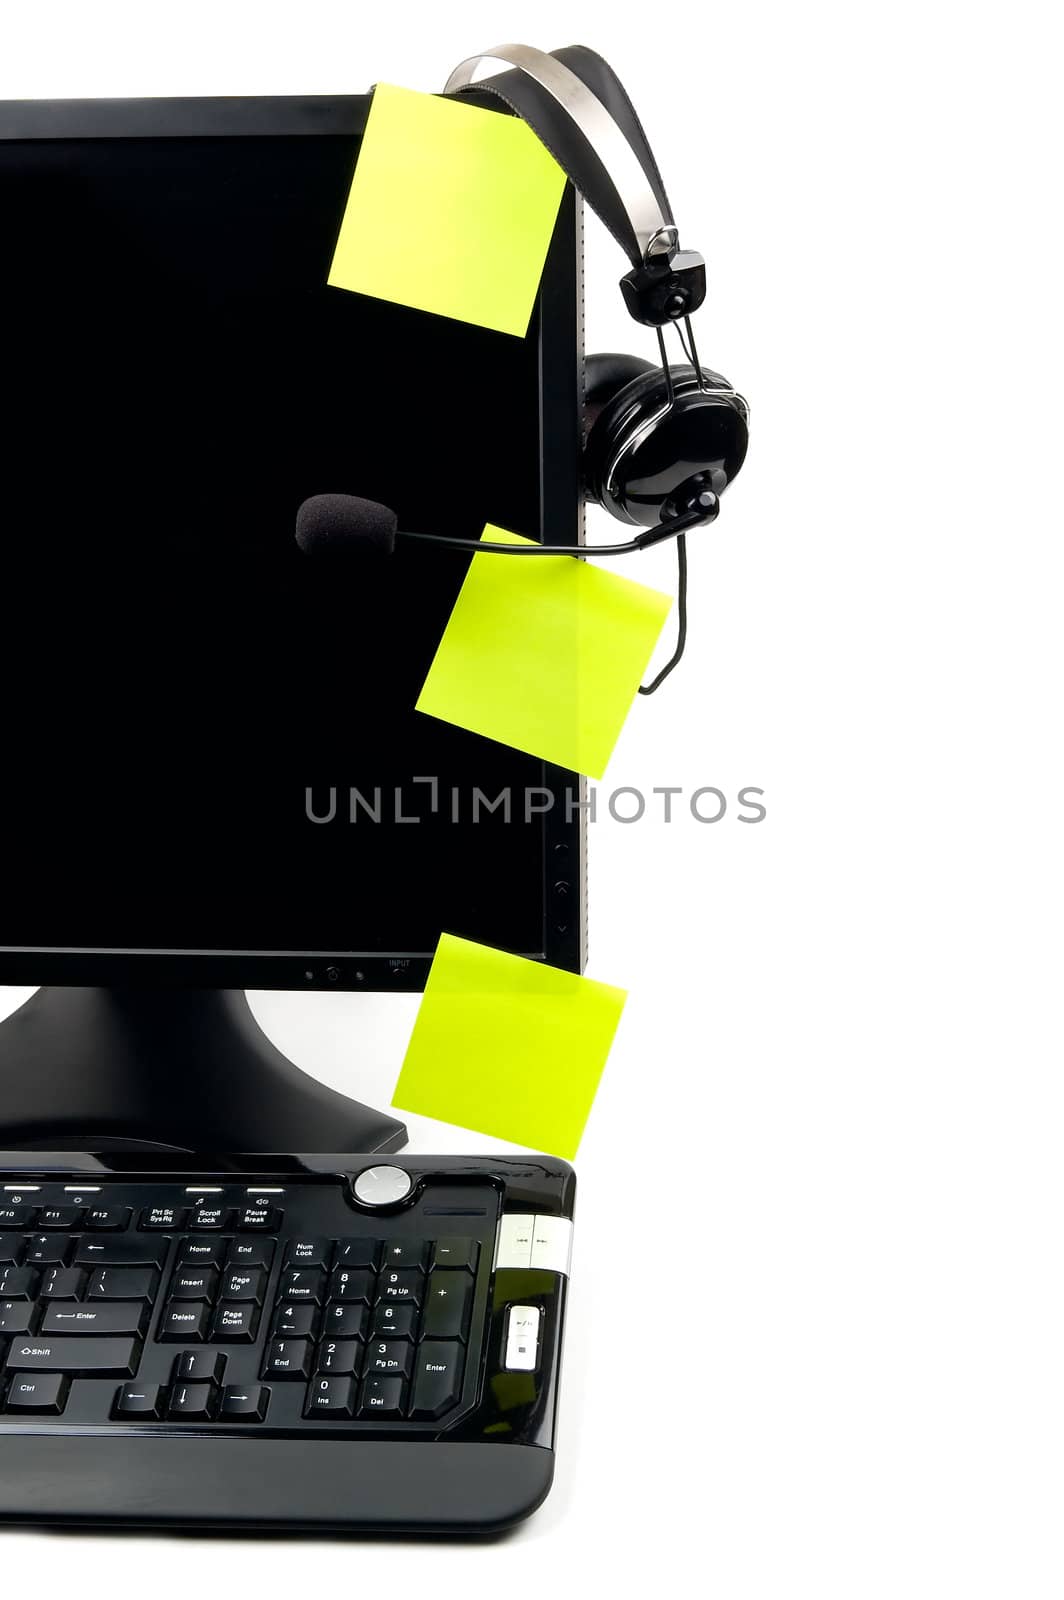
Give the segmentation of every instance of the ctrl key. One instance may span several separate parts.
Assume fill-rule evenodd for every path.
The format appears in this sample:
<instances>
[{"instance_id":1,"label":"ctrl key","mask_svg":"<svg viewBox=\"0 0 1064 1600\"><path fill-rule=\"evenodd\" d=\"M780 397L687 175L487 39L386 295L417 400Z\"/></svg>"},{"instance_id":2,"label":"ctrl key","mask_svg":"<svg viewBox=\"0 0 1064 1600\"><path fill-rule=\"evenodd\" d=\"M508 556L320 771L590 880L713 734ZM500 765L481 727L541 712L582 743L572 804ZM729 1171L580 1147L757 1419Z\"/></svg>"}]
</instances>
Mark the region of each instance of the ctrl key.
<instances>
[{"instance_id":1,"label":"ctrl key","mask_svg":"<svg viewBox=\"0 0 1064 1600\"><path fill-rule=\"evenodd\" d=\"M6 1399L6 1412L13 1413L60 1415L63 1410L69 1386L69 1378L61 1373L49 1373L33 1374L16 1372L11 1376Z\"/></svg>"}]
</instances>

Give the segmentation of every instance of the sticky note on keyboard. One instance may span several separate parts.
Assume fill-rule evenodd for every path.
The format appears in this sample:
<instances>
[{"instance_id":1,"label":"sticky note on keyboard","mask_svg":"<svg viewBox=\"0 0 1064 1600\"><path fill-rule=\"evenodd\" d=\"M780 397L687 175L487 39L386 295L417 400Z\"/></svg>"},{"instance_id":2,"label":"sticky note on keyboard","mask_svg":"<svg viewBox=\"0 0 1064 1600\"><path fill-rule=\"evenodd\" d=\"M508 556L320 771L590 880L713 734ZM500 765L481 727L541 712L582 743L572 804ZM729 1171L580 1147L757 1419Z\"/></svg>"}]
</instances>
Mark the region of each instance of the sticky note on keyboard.
<instances>
[{"instance_id":1,"label":"sticky note on keyboard","mask_svg":"<svg viewBox=\"0 0 1064 1600\"><path fill-rule=\"evenodd\" d=\"M602 777L672 603L667 595L569 556L518 558L484 552L474 557L416 704L418 710L588 776ZM482 536L491 542L528 543L532 542L489 525Z\"/></svg>"},{"instance_id":2,"label":"sticky note on keyboard","mask_svg":"<svg viewBox=\"0 0 1064 1600\"><path fill-rule=\"evenodd\" d=\"M522 337L527 333L565 183L561 169L528 126L518 119L463 102L382 84L376 86L328 281L331 285Z\"/></svg>"},{"instance_id":3,"label":"sticky note on keyboard","mask_svg":"<svg viewBox=\"0 0 1064 1600\"><path fill-rule=\"evenodd\" d=\"M444 933L439 942L393 1100L395 1106L569 1159L576 1153L627 996L623 990Z\"/></svg>"}]
</instances>

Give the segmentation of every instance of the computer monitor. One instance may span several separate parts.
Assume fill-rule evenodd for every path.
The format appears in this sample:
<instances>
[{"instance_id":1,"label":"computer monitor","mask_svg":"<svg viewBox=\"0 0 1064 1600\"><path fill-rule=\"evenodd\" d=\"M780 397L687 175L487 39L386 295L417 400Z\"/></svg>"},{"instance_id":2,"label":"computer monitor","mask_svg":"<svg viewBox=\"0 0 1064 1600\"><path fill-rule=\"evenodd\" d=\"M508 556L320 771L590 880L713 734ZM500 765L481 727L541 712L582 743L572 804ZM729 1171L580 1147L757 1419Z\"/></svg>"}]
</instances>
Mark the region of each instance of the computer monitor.
<instances>
[{"instance_id":1,"label":"computer monitor","mask_svg":"<svg viewBox=\"0 0 1064 1600\"><path fill-rule=\"evenodd\" d=\"M0 307L4 352L0 399L0 660L5 778L0 788L0 982L46 986L0 1029L0 1144L149 1143L207 1149L397 1148L403 1127L305 1079L256 1032L244 988L406 990L422 988L442 931L579 971L583 963L585 831L577 776L418 712L414 705L468 567L467 556L410 542L390 557L342 566L305 557L292 537L298 505L316 492L351 492L394 506L402 526L476 538L487 521L552 544L580 539L581 325L579 211L566 189L527 339L513 337L327 286L329 267L370 101L356 97L0 103Z\"/></svg>"}]
</instances>

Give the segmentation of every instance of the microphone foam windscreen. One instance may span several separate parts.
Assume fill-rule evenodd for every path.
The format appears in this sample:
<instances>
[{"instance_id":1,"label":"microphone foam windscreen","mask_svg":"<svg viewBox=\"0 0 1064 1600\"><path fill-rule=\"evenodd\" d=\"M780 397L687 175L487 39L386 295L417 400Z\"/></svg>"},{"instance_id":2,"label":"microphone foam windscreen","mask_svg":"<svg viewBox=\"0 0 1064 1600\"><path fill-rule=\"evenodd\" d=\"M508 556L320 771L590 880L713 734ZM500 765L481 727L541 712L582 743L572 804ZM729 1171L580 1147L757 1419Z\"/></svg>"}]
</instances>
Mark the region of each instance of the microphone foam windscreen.
<instances>
[{"instance_id":1,"label":"microphone foam windscreen","mask_svg":"<svg viewBox=\"0 0 1064 1600\"><path fill-rule=\"evenodd\" d=\"M345 494L319 494L304 501L297 514L295 536L297 543L306 554L335 556L386 555L394 551L397 528L397 513L379 503Z\"/></svg>"}]
</instances>

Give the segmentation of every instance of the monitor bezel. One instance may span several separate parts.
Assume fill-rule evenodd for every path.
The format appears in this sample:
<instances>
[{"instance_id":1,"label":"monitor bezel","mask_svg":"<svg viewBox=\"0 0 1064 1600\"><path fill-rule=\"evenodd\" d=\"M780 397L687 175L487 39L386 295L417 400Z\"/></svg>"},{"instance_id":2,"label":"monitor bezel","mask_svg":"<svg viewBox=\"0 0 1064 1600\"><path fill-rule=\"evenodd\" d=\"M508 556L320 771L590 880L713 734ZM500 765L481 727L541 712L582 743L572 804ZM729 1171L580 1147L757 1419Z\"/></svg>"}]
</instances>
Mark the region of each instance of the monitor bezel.
<instances>
[{"instance_id":1,"label":"monitor bezel","mask_svg":"<svg viewBox=\"0 0 1064 1600\"><path fill-rule=\"evenodd\" d=\"M251 952L174 949L76 949L0 946L0 985L38 984L320 990L416 991L423 988L432 961L422 954L315 951ZM359 135L364 129L372 95L351 96L29 100L0 102L0 141L313 136ZM541 540L546 543L583 543L584 525L581 477L583 386L582 210L574 190L567 185L541 283L539 328L541 435ZM542 786L552 797L543 821L543 959L552 966L582 972L586 953L586 780L568 771L543 762ZM483 103L497 110L497 103L484 96Z\"/></svg>"}]
</instances>

